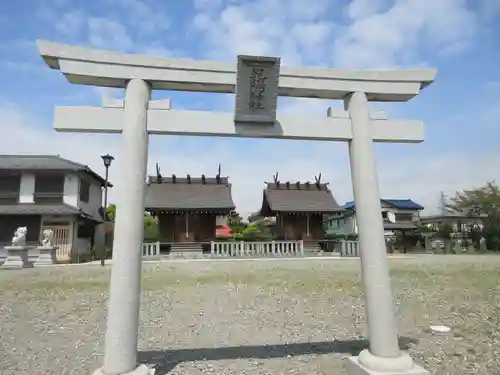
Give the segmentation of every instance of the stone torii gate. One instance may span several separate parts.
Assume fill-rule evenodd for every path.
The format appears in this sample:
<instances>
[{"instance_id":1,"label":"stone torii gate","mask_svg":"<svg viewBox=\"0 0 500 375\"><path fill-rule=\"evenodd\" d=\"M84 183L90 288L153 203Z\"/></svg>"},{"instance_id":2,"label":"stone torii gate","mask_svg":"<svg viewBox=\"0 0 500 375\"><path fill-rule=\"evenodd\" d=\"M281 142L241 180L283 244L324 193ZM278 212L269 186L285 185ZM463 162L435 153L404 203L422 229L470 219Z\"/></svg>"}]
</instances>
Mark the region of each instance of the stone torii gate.
<instances>
[{"instance_id":1,"label":"stone torii gate","mask_svg":"<svg viewBox=\"0 0 500 375\"><path fill-rule=\"evenodd\" d=\"M141 244L143 240L143 215L149 134L173 134L178 135L343 141L349 143L350 164L359 231L360 252L368 325L369 349L347 359L345 365L350 375L365 374L419 375L429 373L414 363L410 356L399 349L393 298L390 282L373 148L373 142L401 142L416 143L424 141L424 125L420 122L388 120L384 111L369 111L368 101L407 102L435 80L436 71L432 69L379 71L280 67L279 58L238 56L238 64L173 59L108 52L38 41L39 52L49 67L60 70L70 83L107 87L125 88L125 100L109 100L100 107L55 107L54 128L59 131L121 133L121 182L118 188L117 210L105 348L104 366L94 374L119 375L127 374L146 375L150 371L145 365L137 366L137 349L140 295L141 260ZM236 94L235 113L218 113L170 109L170 101L150 101L151 90L172 90ZM302 97L345 101L345 110L328 109L326 117L276 116L277 96Z\"/></svg>"}]
</instances>

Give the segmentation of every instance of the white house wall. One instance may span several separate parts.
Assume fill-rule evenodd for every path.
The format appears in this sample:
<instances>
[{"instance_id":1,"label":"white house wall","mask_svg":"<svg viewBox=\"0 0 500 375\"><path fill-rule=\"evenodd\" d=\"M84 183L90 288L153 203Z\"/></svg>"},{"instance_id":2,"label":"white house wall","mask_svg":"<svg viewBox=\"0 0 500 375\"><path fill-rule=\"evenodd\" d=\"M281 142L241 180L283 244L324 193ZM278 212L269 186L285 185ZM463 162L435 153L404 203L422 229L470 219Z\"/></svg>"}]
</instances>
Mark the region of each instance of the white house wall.
<instances>
[{"instance_id":1,"label":"white house wall","mask_svg":"<svg viewBox=\"0 0 500 375\"><path fill-rule=\"evenodd\" d=\"M74 207L78 207L79 193L79 179L78 175L74 174L68 174L65 176L64 187L64 193L63 202L68 205Z\"/></svg>"},{"instance_id":2,"label":"white house wall","mask_svg":"<svg viewBox=\"0 0 500 375\"><path fill-rule=\"evenodd\" d=\"M387 204L382 203L382 211L388 212L388 215L393 215L388 217L391 221L395 221L395 217L394 214L413 214L413 218L414 220L418 220L420 216L420 210L412 209L405 209L397 208Z\"/></svg>"},{"instance_id":3,"label":"white house wall","mask_svg":"<svg viewBox=\"0 0 500 375\"><path fill-rule=\"evenodd\" d=\"M350 215L339 219L331 219L330 231L340 234L358 234L358 229L356 220L356 216L354 213ZM418 210L400 209L387 205L382 205L382 212L387 212L387 219L392 222L396 222L396 214L413 214L413 220L419 220L419 214ZM390 235L394 232L390 231L385 233L386 235ZM338 225L333 224L337 221Z\"/></svg>"},{"instance_id":4,"label":"white house wall","mask_svg":"<svg viewBox=\"0 0 500 375\"><path fill-rule=\"evenodd\" d=\"M89 178L90 185L89 202L83 202L79 200L80 192L80 178L77 174L72 173L65 175L63 203L76 208L81 208L88 213L99 217L99 209L102 204L102 194L100 184L92 178ZM34 203L35 183L35 175L32 173L23 173L21 177L19 203Z\"/></svg>"},{"instance_id":5,"label":"white house wall","mask_svg":"<svg viewBox=\"0 0 500 375\"><path fill-rule=\"evenodd\" d=\"M34 203L35 180L35 175L31 173L23 173L21 176L20 190L19 201L21 203Z\"/></svg>"},{"instance_id":6,"label":"white house wall","mask_svg":"<svg viewBox=\"0 0 500 375\"><path fill-rule=\"evenodd\" d=\"M395 212L393 212L387 211L387 217L389 221L394 222L396 221L396 217Z\"/></svg>"},{"instance_id":7,"label":"white house wall","mask_svg":"<svg viewBox=\"0 0 500 375\"><path fill-rule=\"evenodd\" d=\"M355 218L354 214L349 216L338 219L334 219L330 220L330 227L329 231L334 232L338 234L357 234L357 227ZM333 223L338 223L338 225L337 225Z\"/></svg>"},{"instance_id":8,"label":"white house wall","mask_svg":"<svg viewBox=\"0 0 500 375\"><path fill-rule=\"evenodd\" d=\"M358 232L358 230L356 220L356 216L354 215L347 217L345 221L345 231L346 233L350 233L357 234Z\"/></svg>"}]
</instances>

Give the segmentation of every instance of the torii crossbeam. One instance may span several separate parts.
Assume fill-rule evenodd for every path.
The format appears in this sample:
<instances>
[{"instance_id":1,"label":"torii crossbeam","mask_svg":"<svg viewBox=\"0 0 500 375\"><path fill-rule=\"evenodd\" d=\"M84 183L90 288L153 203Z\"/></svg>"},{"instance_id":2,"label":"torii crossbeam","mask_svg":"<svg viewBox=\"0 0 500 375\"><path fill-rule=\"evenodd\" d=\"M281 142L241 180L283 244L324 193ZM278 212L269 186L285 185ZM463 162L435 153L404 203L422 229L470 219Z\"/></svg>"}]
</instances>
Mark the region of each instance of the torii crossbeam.
<instances>
[{"instance_id":1,"label":"torii crossbeam","mask_svg":"<svg viewBox=\"0 0 500 375\"><path fill-rule=\"evenodd\" d=\"M286 139L344 141L349 143L351 171L359 234L360 251L370 346L356 357L351 357L345 362L348 373L356 374L424 375L429 373L414 363L408 354L400 352L388 269L378 184L373 152L373 142L423 142L424 128L421 122L388 120L383 111L369 111L368 101L388 102L409 100L434 81L435 69L393 70L387 71L280 67L280 58L239 56L237 64L230 63L182 60L108 52L38 41L40 54L51 68L60 70L71 83L108 87L125 88L125 101L108 101L101 107L56 107L54 124L57 131L102 132L121 133L121 183L118 187L117 210L105 348L104 367L95 374L140 375L150 374L146 366L137 366L137 346L140 288L141 246L143 239L143 211L149 134L167 134ZM236 93L235 114L172 110L169 101L150 101L152 89L229 93ZM345 110L329 109L326 117L276 116L277 96L286 96L344 100Z\"/></svg>"},{"instance_id":2,"label":"torii crossbeam","mask_svg":"<svg viewBox=\"0 0 500 375\"><path fill-rule=\"evenodd\" d=\"M257 127L251 124L235 123L232 113L199 111L177 110L155 106L150 102L147 112L147 133L152 134L255 138L289 139L327 141L351 141L353 136L352 122L347 111L328 109L326 117L298 116L278 116L273 126L263 126ZM104 104L102 108L98 107L55 107L54 127L57 131L70 132L121 133L125 122L125 110L123 101L118 101L112 106ZM424 141L424 128L423 123L418 121L388 120L384 111L379 111L370 114L370 127L372 139L376 142L407 143L418 143Z\"/></svg>"}]
</instances>

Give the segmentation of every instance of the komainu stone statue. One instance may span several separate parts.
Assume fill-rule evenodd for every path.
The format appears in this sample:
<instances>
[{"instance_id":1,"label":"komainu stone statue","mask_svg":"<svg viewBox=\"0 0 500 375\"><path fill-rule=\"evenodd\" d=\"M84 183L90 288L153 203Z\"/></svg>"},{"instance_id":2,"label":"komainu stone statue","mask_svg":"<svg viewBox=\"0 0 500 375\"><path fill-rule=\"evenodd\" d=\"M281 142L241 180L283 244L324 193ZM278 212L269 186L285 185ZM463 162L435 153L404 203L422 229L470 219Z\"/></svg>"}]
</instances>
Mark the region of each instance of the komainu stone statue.
<instances>
[{"instance_id":1,"label":"komainu stone statue","mask_svg":"<svg viewBox=\"0 0 500 375\"><path fill-rule=\"evenodd\" d=\"M42 246L45 247L52 247L53 245L53 234L54 236L53 230L49 229L45 229L42 233L43 237L42 242Z\"/></svg>"},{"instance_id":2,"label":"komainu stone statue","mask_svg":"<svg viewBox=\"0 0 500 375\"><path fill-rule=\"evenodd\" d=\"M12 246L25 246L26 244L27 227L18 227L16 230L12 239Z\"/></svg>"}]
</instances>

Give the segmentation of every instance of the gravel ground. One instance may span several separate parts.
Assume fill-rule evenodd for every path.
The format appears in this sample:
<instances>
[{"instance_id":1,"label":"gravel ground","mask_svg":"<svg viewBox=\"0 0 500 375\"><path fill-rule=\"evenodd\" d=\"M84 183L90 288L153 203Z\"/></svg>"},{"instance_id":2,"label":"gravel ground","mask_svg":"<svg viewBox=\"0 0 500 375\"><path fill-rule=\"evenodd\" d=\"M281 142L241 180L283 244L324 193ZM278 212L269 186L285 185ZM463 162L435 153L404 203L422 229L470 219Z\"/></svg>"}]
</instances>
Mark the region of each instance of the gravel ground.
<instances>
[{"instance_id":1,"label":"gravel ground","mask_svg":"<svg viewBox=\"0 0 500 375\"><path fill-rule=\"evenodd\" d=\"M364 339L365 320L358 260L319 260L276 262L193 262L148 264L143 266L143 293L141 311L139 360L157 366L157 374L322 374L345 375L341 359L358 352L368 345ZM500 256L420 256L413 259L394 259L390 260L402 345L415 360L435 374L500 374L500 356ZM50 267L12 271L0 270L0 374L61 375L89 374L102 364L102 357L109 269L91 265ZM432 324L444 324L453 327L453 334L435 337L426 330Z\"/></svg>"}]
</instances>

